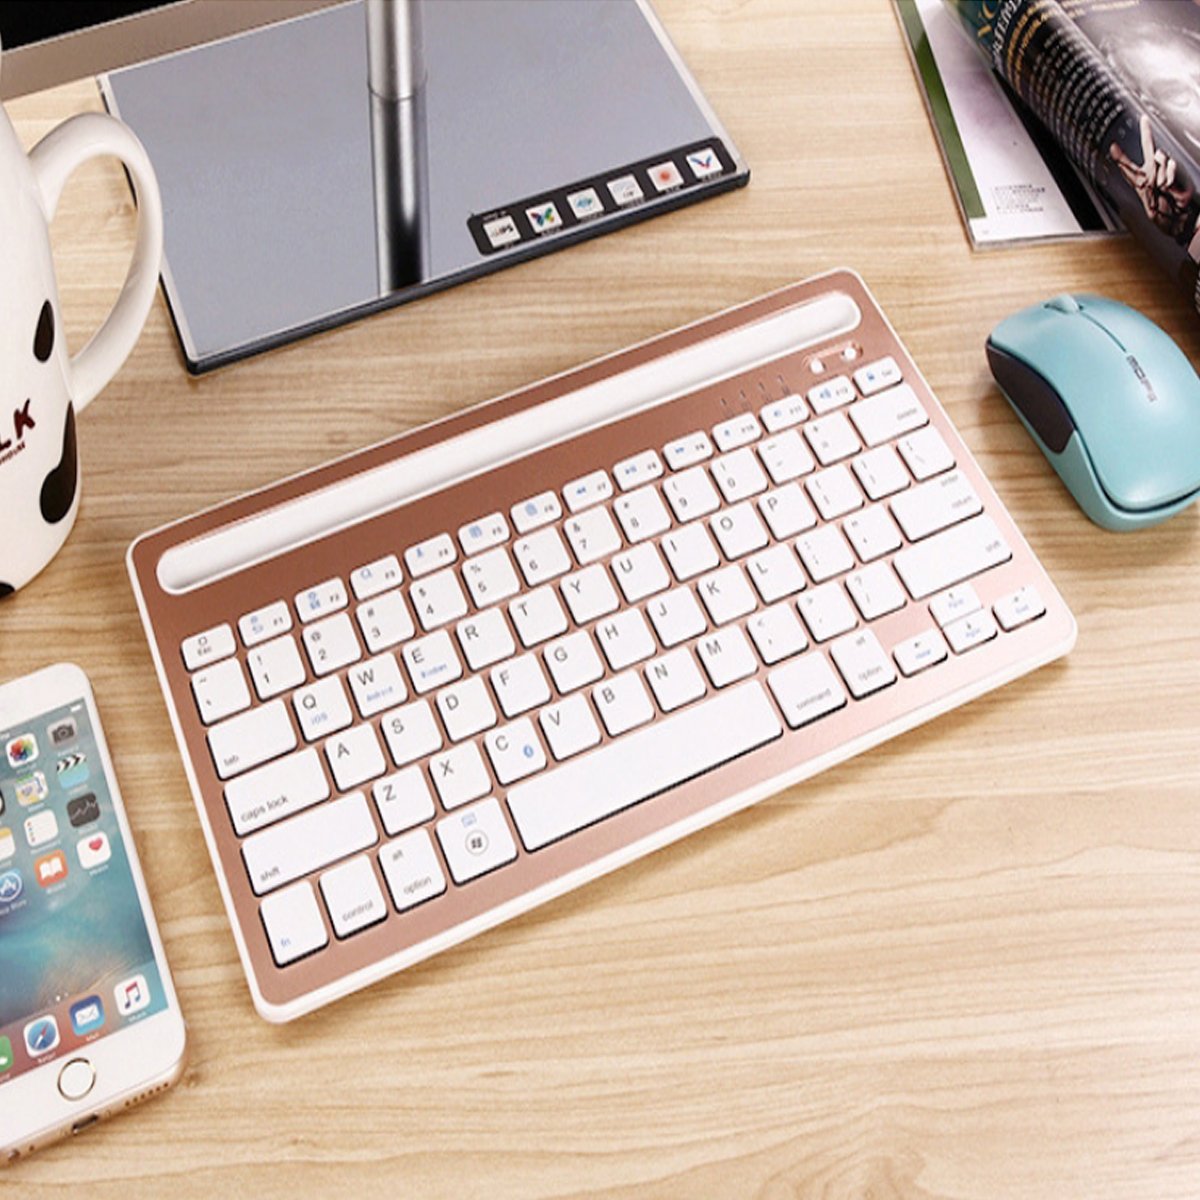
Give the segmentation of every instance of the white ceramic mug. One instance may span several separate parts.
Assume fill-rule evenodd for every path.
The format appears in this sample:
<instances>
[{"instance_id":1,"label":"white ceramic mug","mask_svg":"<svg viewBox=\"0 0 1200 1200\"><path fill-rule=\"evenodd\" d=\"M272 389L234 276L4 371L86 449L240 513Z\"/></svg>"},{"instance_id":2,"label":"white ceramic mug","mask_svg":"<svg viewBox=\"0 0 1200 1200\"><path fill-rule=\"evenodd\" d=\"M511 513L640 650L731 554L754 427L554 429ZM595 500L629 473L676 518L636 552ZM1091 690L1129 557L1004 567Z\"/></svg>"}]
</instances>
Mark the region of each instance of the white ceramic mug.
<instances>
[{"instance_id":1,"label":"white ceramic mug","mask_svg":"<svg viewBox=\"0 0 1200 1200\"><path fill-rule=\"evenodd\" d=\"M26 156L0 105L0 598L25 585L54 557L71 531L79 506L79 477L75 417L110 381L135 346L154 297L162 258L162 206L154 172L136 135L114 118L96 113L77 115L54 129ZM84 161L109 154L123 161L133 181L139 215L135 250L123 290L104 324L76 356L68 356L62 329L48 229L67 178Z\"/></svg>"}]
</instances>

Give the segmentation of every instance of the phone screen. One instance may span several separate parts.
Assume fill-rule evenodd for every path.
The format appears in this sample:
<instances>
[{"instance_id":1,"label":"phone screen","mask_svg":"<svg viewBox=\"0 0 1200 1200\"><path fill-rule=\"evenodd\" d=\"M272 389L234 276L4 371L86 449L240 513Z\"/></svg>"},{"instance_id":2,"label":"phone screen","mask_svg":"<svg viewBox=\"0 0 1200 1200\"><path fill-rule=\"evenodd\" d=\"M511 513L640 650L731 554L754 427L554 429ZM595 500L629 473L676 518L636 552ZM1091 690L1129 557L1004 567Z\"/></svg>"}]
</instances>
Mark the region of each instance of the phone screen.
<instances>
[{"instance_id":1,"label":"phone screen","mask_svg":"<svg viewBox=\"0 0 1200 1200\"><path fill-rule=\"evenodd\" d=\"M86 703L82 699L0 731L0 1087L26 1072L164 1010L167 1001Z\"/></svg>"}]
</instances>

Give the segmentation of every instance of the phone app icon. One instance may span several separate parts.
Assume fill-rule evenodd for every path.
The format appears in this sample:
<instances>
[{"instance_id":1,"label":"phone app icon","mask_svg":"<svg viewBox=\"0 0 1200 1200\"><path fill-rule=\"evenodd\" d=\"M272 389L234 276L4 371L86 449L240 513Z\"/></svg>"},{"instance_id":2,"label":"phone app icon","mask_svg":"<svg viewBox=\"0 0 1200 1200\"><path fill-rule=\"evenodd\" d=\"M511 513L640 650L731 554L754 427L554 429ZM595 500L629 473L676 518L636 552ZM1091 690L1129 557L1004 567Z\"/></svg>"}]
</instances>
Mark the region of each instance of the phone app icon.
<instances>
[{"instance_id":1,"label":"phone app icon","mask_svg":"<svg viewBox=\"0 0 1200 1200\"><path fill-rule=\"evenodd\" d=\"M7 761L11 768L18 768L34 761L38 756L38 748L36 740L32 733L26 733L11 739L6 746Z\"/></svg>"},{"instance_id":2,"label":"phone app icon","mask_svg":"<svg viewBox=\"0 0 1200 1200\"><path fill-rule=\"evenodd\" d=\"M150 1004L150 994L146 979L143 975L138 974L118 984L114 991L114 997L118 1011L123 1016L130 1016L145 1009Z\"/></svg>"},{"instance_id":3,"label":"phone app icon","mask_svg":"<svg viewBox=\"0 0 1200 1200\"><path fill-rule=\"evenodd\" d=\"M77 852L80 864L83 869L89 870L107 863L111 857L111 847L106 834L101 830L77 842Z\"/></svg>"},{"instance_id":4,"label":"phone app icon","mask_svg":"<svg viewBox=\"0 0 1200 1200\"><path fill-rule=\"evenodd\" d=\"M42 802L47 796L49 791L45 775L39 770L29 775L18 779L14 785L14 793L19 804L25 808Z\"/></svg>"},{"instance_id":5,"label":"phone app icon","mask_svg":"<svg viewBox=\"0 0 1200 1200\"><path fill-rule=\"evenodd\" d=\"M92 995L72 1005L70 1009L70 1018L75 1035L84 1036L101 1028L105 1022L104 1008L101 999L98 995Z\"/></svg>"},{"instance_id":6,"label":"phone app icon","mask_svg":"<svg viewBox=\"0 0 1200 1200\"><path fill-rule=\"evenodd\" d=\"M67 815L71 826L78 828L89 824L100 819L100 808L97 798L94 793L85 793L84 795L70 799L67 805Z\"/></svg>"},{"instance_id":7,"label":"phone app icon","mask_svg":"<svg viewBox=\"0 0 1200 1200\"><path fill-rule=\"evenodd\" d=\"M19 898L23 891L23 882L20 872L15 870L10 870L0 874L0 905L6 905L10 904Z\"/></svg>"},{"instance_id":8,"label":"phone app icon","mask_svg":"<svg viewBox=\"0 0 1200 1200\"><path fill-rule=\"evenodd\" d=\"M40 887L47 888L65 880L69 873L66 857L61 850L57 850L36 860L34 864L34 872Z\"/></svg>"},{"instance_id":9,"label":"phone app icon","mask_svg":"<svg viewBox=\"0 0 1200 1200\"><path fill-rule=\"evenodd\" d=\"M16 846L15 839L11 830L7 828L0 828L0 862L12 857L15 853Z\"/></svg>"},{"instance_id":10,"label":"phone app icon","mask_svg":"<svg viewBox=\"0 0 1200 1200\"><path fill-rule=\"evenodd\" d=\"M53 841L58 837L59 829L56 815L52 809L48 809L30 816L25 820L24 827L26 840L30 848L34 849Z\"/></svg>"},{"instance_id":11,"label":"phone app icon","mask_svg":"<svg viewBox=\"0 0 1200 1200\"><path fill-rule=\"evenodd\" d=\"M59 785L65 789L69 789L85 782L89 776L86 754L78 751L59 758L56 763L56 771Z\"/></svg>"},{"instance_id":12,"label":"phone app icon","mask_svg":"<svg viewBox=\"0 0 1200 1200\"><path fill-rule=\"evenodd\" d=\"M7 1072L12 1066L14 1061L11 1040L6 1036L0 1036L0 1074Z\"/></svg>"},{"instance_id":13,"label":"phone app icon","mask_svg":"<svg viewBox=\"0 0 1200 1200\"><path fill-rule=\"evenodd\" d=\"M50 742L55 748L60 748L73 742L78 736L77 724L73 717L65 717L50 726L47 731Z\"/></svg>"},{"instance_id":14,"label":"phone app icon","mask_svg":"<svg viewBox=\"0 0 1200 1200\"><path fill-rule=\"evenodd\" d=\"M25 1026L24 1033L26 1047L31 1055L37 1057L55 1049L59 1045L60 1037L57 1023L53 1015L47 1015L33 1020Z\"/></svg>"}]
</instances>

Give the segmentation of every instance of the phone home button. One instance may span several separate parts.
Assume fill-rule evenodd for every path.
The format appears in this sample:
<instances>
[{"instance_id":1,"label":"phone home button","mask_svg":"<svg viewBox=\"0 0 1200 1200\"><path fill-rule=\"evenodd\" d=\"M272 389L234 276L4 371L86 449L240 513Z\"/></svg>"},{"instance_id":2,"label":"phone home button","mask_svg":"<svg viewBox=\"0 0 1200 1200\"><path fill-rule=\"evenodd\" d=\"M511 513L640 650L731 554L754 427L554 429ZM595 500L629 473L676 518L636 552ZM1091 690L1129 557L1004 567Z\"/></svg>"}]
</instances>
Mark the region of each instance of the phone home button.
<instances>
[{"instance_id":1,"label":"phone home button","mask_svg":"<svg viewBox=\"0 0 1200 1200\"><path fill-rule=\"evenodd\" d=\"M58 1080L58 1086L62 1096L71 1101L78 1101L87 1096L93 1088L96 1076L94 1067L87 1059L78 1058L70 1061L62 1068Z\"/></svg>"}]
</instances>

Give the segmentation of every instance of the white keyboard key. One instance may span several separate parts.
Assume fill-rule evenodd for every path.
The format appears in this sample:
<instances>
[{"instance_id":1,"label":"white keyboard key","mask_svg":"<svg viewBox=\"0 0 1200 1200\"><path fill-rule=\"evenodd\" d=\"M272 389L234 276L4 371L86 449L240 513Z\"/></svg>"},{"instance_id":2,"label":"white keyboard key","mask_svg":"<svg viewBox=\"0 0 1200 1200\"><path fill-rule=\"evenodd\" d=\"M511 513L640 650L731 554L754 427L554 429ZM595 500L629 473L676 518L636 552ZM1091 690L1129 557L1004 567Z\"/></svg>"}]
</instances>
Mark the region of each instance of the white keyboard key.
<instances>
[{"instance_id":1,"label":"white keyboard key","mask_svg":"<svg viewBox=\"0 0 1200 1200\"><path fill-rule=\"evenodd\" d=\"M612 677L593 689L593 702L609 735L616 737L653 719L654 709L639 675L633 670Z\"/></svg>"},{"instance_id":2,"label":"white keyboard key","mask_svg":"<svg viewBox=\"0 0 1200 1200\"><path fill-rule=\"evenodd\" d=\"M393 904L398 912L404 912L446 892L447 883L429 835L425 830L417 830L387 843L380 852L380 864Z\"/></svg>"},{"instance_id":3,"label":"white keyboard key","mask_svg":"<svg viewBox=\"0 0 1200 1200\"><path fill-rule=\"evenodd\" d=\"M567 484L562 490L569 513L575 514L612 497L613 489L612 481L604 470L600 469L592 472Z\"/></svg>"},{"instance_id":4,"label":"white keyboard key","mask_svg":"<svg viewBox=\"0 0 1200 1200\"><path fill-rule=\"evenodd\" d=\"M893 652L895 660L901 671L906 677L910 677L947 659L948 653L945 643L939 634L933 628L911 637L896 645Z\"/></svg>"},{"instance_id":5,"label":"white keyboard key","mask_svg":"<svg viewBox=\"0 0 1200 1200\"><path fill-rule=\"evenodd\" d=\"M544 708L540 713L539 722L553 757L559 762L600 744L601 736L599 728L586 699L580 694Z\"/></svg>"},{"instance_id":6,"label":"white keyboard key","mask_svg":"<svg viewBox=\"0 0 1200 1200\"><path fill-rule=\"evenodd\" d=\"M369 718L407 700L407 690L400 667L393 653L384 653L355 666L347 675L360 717Z\"/></svg>"},{"instance_id":7,"label":"white keyboard key","mask_svg":"<svg viewBox=\"0 0 1200 1200\"><path fill-rule=\"evenodd\" d=\"M326 675L359 660L363 654L348 614L343 612L305 627L302 634L305 647L314 674L319 676Z\"/></svg>"},{"instance_id":8,"label":"white keyboard key","mask_svg":"<svg viewBox=\"0 0 1200 1200\"><path fill-rule=\"evenodd\" d=\"M331 737L325 744L324 751L338 790L345 792L385 773L386 765L374 727L368 724L363 724Z\"/></svg>"},{"instance_id":9,"label":"white keyboard key","mask_svg":"<svg viewBox=\"0 0 1200 1200\"><path fill-rule=\"evenodd\" d=\"M706 460L712 456L713 452L712 442L704 431L698 431L675 440L664 447L663 456L672 471L679 471Z\"/></svg>"},{"instance_id":10,"label":"white keyboard key","mask_svg":"<svg viewBox=\"0 0 1200 1200\"><path fill-rule=\"evenodd\" d=\"M238 625L243 643L247 648L251 648L269 639L289 632L292 627L291 612L285 601L280 600L241 616Z\"/></svg>"},{"instance_id":11,"label":"white keyboard key","mask_svg":"<svg viewBox=\"0 0 1200 1200\"><path fill-rule=\"evenodd\" d=\"M343 939L386 918L388 912L387 906L369 858L361 855L321 875L320 888L336 937Z\"/></svg>"},{"instance_id":12,"label":"white keyboard key","mask_svg":"<svg viewBox=\"0 0 1200 1200\"><path fill-rule=\"evenodd\" d=\"M663 719L510 790L508 797L510 811L526 848L532 851L711 770L781 736L781 726L759 683L752 681Z\"/></svg>"},{"instance_id":13,"label":"white keyboard key","mask_svg":"<svg viewBox=\"0 0 1200 1200\"><path fill-rule=\"evenodd\" d=\"M470 556L499 545L509 539L509 526L503 514L496 512L471 522L461 527L458 534L464 554Z\"/></svg>"},{"instance_id":14,"label":"white keyboard key","mask_svg":"<svg viewBox=\"0 0 1200 1200\"><path fill-rule=\"evenodd\" d=\"M758 663L747 639L741 628L736 624L702 637L697 645L697 653L714 688L722 688L756 673Z\"/></svg>"},{"instance_id":15,"label":"white keyboard key","mask_svg":"<svg viewBox=\"0 0 1200 1200\"><path fill-rule=\"evenodd\" d=\"M488 794L492 789L491 779L477 745L473 742L469 742L435 755L429 761L429 769L443 807L447 810L452 810Z\"/></svg>"},{"instance_id":16,"label":"white keyboard key","mask_svg":"<svg viewBox=\"0 0 1200 1200\"><path fill-rule=\"evenodd\" d=\"M801 652L808 646L808 640L794 610L787 603L779 603L756 614L748 622L747 628L763 662L769 666Z\"/></svg>"},{"instance_id":17,"label":"white keyboard key","mask_svg":"<svg viewBox=\"0 0 1200 1200\"><path fill-rule=\"evenodd\" d=\"M815 469L816 463L806 444L796 430L789 430L762 443L758 448L758 452L773 483L780 485L809 473Z\"/></svg>"},{"instance_id":18,"label":"white keyboard key","mask_svg":"<svg viewBox=\"0 0 1200 1200\"><path fill-rule=\"evenodd\" d=\"M590 636L584 631L578 631L551 644L544 650L544 658L559 694L566 694L595 681L603 676L604 668Z\"/></svg>"},{"instance_id":19,"label":"white keyboard key","mask_svg":"<svg viewBox=\"0 0 1200 1200\"><path fill-rule=\"evenodd\" d=\"M930 611L939 626L944 628L953 621L963 616L979 611L983 606L975 589L970 583L963 583L945 590L929 600Z\"/></svg>"},{"instance_id":20,"label":"white keyboard key","mask_svg":"<svg viewBox=\"0 0 1200 1200\"><path fill-rule=\"evenodd\" d=\"M658 490L652 486L646 486L617 499L613 507L615 513L627 540L634 544L664 532L670 527L670 518Z\"/></svg>"},{"instance_id":21,"label":"white keyboard key","mask_svg":"<svg viewBox=\"0 0 1200 1200\"><path fill-rule=\"evenodd\" d=\"M516 504L510 510L513 526L518 534L526 534L544 525L550 524L560 519L563 514L561 505L555 492L547 491Z\"/></svg>"},{"instance_id":22,"label":"white keyboard key","mask_svg":"<svg viewBox=\"0 0 1200 1200\"><path fill-rule=\"evenodd\" d=\"M760 418L767 431L773 433L802 423L809 414L801 396L789 393L779 399L765 406L760 413Z\"/></svg>"},{"instance_id":23,"label":"white keyboard key","mask_svg":"<svg viewBox=\"0 0 1200 1200\"><path fill-rule=\"evenodd\" d=\"M828 466L858 452L861 448L859 440L843 411L835 411L825 416L817 418L804 426L804 434L821 465Z\"/></svg>"},{"instance_id":24,"label":"white keyboard key","mask_svg":"<svg viewBox=\"0 0 1200 1200\"><path fill-rule=\"evenodd\" d=\"M1012 557L1011 552L992 519L984 514L935 535L919 545L906 548L895 556L893 564L913 599L921 599L1007 561Z\"/></svg>"},{"instance_id":25,"label":"white keyboard key","mask_svg":"<svg viewBox=\"0 0 1200 1200\"><path fill-rule=\"evenodd\" d=\"M851 464L861 486L872 501L883 499L909 486L911 480L893 446L882 446L856 457Z\"/></svg>"},{"instance_id":26,"label":"white keyboard key","mask_svg":"<svg viewBox=\"0 0 1200 1200\"><path fill-rule=\"evenodd\" d=\"M437 835L454 881L460 885L496 869L514 860L517 852L510 831L498 802L493 798L444 819L437 824Z\"/></svg>"},{"instance_id":27,"label":"white keyboard key","mask_svg":"<svg viewBox=\"0 0 1200 1200\"><path fill-rule=\"evenodd\" d=\"M876 447L928 424L929 418L922 404L908 384L901 384L850 406L847 413L867 447Z\"/></svg>"},{"instance_id":28,"label":"white keyboard key","mask_svg":"<svg viewBox=\"0 0 1200 1200\"><path fill-rule=\"evenodd\" d=\"M552 696L536 655L527 654L512 659L493 669L490 674L492 686L505 716L511 718L546 703Z\"/></svg>"},{"instance_id":29,"label":"white keyboard key","mask_svg":"<svg viewBox=\"0 0 1200 1200\"><path fill-rule=\"evenodd\" d=\"M854 373L854 381L864 396L870 396L900 382L902 377L900 369L894 359L888 356L863 366Z\"/></svg>"},{"instance_id":30,"label":"white keyboard key","mask_svg":"<svg viewBox=\"0 0 1200 1200\"><path fill-rule=\"evenodd\" d=\"M360 792L318 806L284 822L251 835L242 845L242 854L254 894L261 895L376 844L377 833L365 796Z\"/></svg>"},{"instance_id":31,"label":"white keyboard key","mask_svg":"<svg viewBox=\"0 0 1200 1200\"><path fill-rule=\"evenodd\" d=\"M936 429L929 427L920 430L900 440L898 447L909 469L918 481L923 481L952 468L956 465L954 457L941 435Z\"/></svg>"},{"instance_id":32,"label":"white keyboard key","mask_svg":"<svg viewBox=\"0 0 1200 1200\"><path fill-rule=\"evenodd\" d=\"M856 393L850 380L844 376L835 376L808 390L807 399L814 413L819 416L850 403L856 399Z\"/></svg>"},{"instance_id":33,"label":"white keyboard key","mask_svg":"<svg viewBox=\"0 0 1200 1200\"><path fill-rule=\"evenodd\" d=\"M283 702L274 700L257 708L229 718L209 729L207 737L218 777L225 780L249 770L295 749L297 745L296 735Z\"/></svg>"},{"instance_id":34,"label":"white keyboard key","mask_svg":"<svg viewBox=\"0 0 1200 1200\"><path fill-rule=\"evenodd\" d=\"M707 470L702 467L693 467L669 478L663 485L665 495L677 520L682 524L717 511L721 502Z\"/></svg>"},{"instance_id":35,"label":"white keyboard key","mask_svg":"<svg viewBox=\"0 0 1200 1200\"><path fill-rule=\"evenodd\" d=\"M285 634L256 648L249 653L247 661L256 692L261 700L266 700L298 686L305 681L305 669L293 637Z\"/></svg>"},{"instance_id":36,"label":"white keyboard key","mask_svg":"<svg viewBox=\"0 0 1200 1200\"><path fill-rule=\"evenodd\" d=\"M413 584L410 593L413 605L422 628L429 631L466 615L469 608L455 571L451 568L431 575Z\"/></svg>"},{"instance_id":37,"label":"white keyboard key","mask_svg":"<svg viewBox=\"0 0 1200 1200\"><path fill-rule=\"evenodd\" d=\"M402 580L402 573L399 561L395 555L388 555L373 562L360 567L351 572L350 579L351 588L357 600L364 601L398 586Z\"/></svg>"},{"instance_id":38,"label":"white keyboard key","mask_svg":"<svg viewBox=\"0 0 1200 1200\"><path fill-rule=\"evenodd\" d=\"M755 441L762 436L762 429L754 413L743 413L719 424L713 430L713 439L718 449L724 453L746 446Z\"/></svg>"},{"instance_id":39,"label":"white keyboard key","mask_svg":"<svg viewBox=\"0 0 1200 1200\"><path fill-rule=\"evenodd\" d=\"M1007 632L1042 616L1046 610L1045 605L1036 589L1031 585L1025 585L1016 591L997 600L994 606L994 612L1001 627Z\"/></svg>"},{"instance_id":40,"label":"white keyboard key","mask_svg":"<svg viewBox=\"0 0 1200 1200\"><path fill-rule=\"evenodd\" d=\"M669 648L699 635L708 627L694 592L685 586L673 590L655 600L647 609L648 614L660 641L664 647Z\"/></svg>"},{"instance_id":41,"label":"white keyboard key","mask_svg":"<svg viewBox=\"0 0 1200 1200\"><path fill-rule=\"evenodd\" d=\"M191 672L202 666L209 665L234 654L236 646L232 629L228 624L223 624L184 639L181 646L182 653L186 668Z\"/></svg>"},{"instance_id":42,"label":"white keyboard key","mask_svg":"<svg viewBox=\"0 0 1200 1200\"><path fill-rule=\"evenodd\" d=\"M444 742L428 701L420 700L393 710L383 718L382 728L394 765L402 767L441 749Z\"/></svg>"},{"instance_id":43,"label":"white keyboard key","mask_svg":"<svg viewBox=\"0 0 1200 1200\"><path fill-rule=\"evenodd\" d=\"M764 604L769 604L803 590L806 583L798 558L790 546L781 543L753 556L745 564L750 579Z\"/></svg>"},{"instance_id":44,"label":"white keyboard key","mask_svg":"<svg viewBox=\"0 0 1200 1200\"><path fill-rule=\"evenodd\" d=\"M836 581L813 588L797 600L797 606L814 641L821 643L846 632L856 627L857 619L844 590Z\"/></svg>"},{"instance_id":45,"label":"white keyboard key","mask_svg":"<svg viewBox=\"0 0 1200 1200\"><path fill-rule=\"evenodd\" d=\"M649 449L617 463L613 470L613 475L620 490L626 491L661 478L664 473L662 461L656 451Z\"/></svg>"},{"instance_id":46,"label":"white keyboard key","mask_svg":"<svg viewBox=\"0 0 1200 1200\"><path fill-rule=\"evenodd\" d=\"M853 568L855 564L853 552L840 531L835 525L821 527L802 536L796 543L796 548L811 578L818 584Z\"/></svg>"},{"instance_id":47,"label":"white keyboard key","mask_svg":"<svg viewBox=\"0 0 1200 1200\"><path fill-rule=\"evenodd\" d=\"M742 502L722 511L711 519L710 526L726 558L733 560L765 547L769 541L768 534L753 505L748 502Z\"/></svg>"},{"instance_id":48,"label":"white keyboard key","mask_svg":"<svg viewBox=\"0 0 1200 1200\"><path fill-rule=\"evenodd\" d=\"M884 505L871 506L847 518L843 524L843 530L862 563L869 563L900 548L902 541L899 531Z\"/></svg>"},{"instance_id":49,"label":"white keyboard key","mask_svg":"<svg viewBox=\"0 0 1200 1200\"><path fill-rule=\"evenodd\" d=\"M794 660L770 674L766 680L790 728L797 729L843 707L847 702L847 695L841 682L823 654L815 651Z\"/></svg>"},{"instance_id":50,"label":"white keyboard key","mask_svg":"<svg viewBox=\"0 0 1200 1200\"><path fill-rule=\"evenodd\" d=\"M643 544L615 556L609 565L628 604L633 604L670 587L671 580L657 548L652 544Z\"/></svg>"},{"instance_id":51,"label":"white keyboard key","mask_svg":"<svg viewBox=\"0 0 1200 1200\"><path fill-rule=\"evenodd\" d=\"M250 707L251 697L241 665L236 659L228 659L197 672L191 678L191 684L198 711L202 722L208 725Z\"/></svg>"},{"instance_id":52,"label":"white keyboard key","mask_svg":"<svg viewBox=\"0 0 1200 1200\"><path fill-rule=\"evenodd\" d=\"M621 605L611 578L601 565L593 565L564 578L560 586L574 620L580 626L616 610Z\"/></svg>"},{"instance_id":53,"label":"white keyboard key","mask_svg":"<svg viewBox=\"0 0 1200 1200\"><path fill-rule=\"evenodd\" d=\"M502 613L496 609L490 609L460 622L456 628L457 636L471 670L478 671L515 654L515 641Z\"/></svg>"},{"instance_id":54,"label":"white keyboard key","mask_svg":"<svg viewBox=\"0 0 1200 1200\"><path fill-rule=\"evenodd\" d=\"M863 630L835 640L830 647L830 653L854 699L862 699L894 683L897 677L895 668L871 630Z\"/></svg>"},{"instance_id":55,"label":"white keyboard key","mask_svg":"<svg viewBox=\"0 0 1200 1200\"><path fill-rule=\"evenodd\" d=\"M676 579L683 582L719 565L720 558L706 527L702 524L692 524L675 530L663 539L661 545Z\"/></svg>"},{"instance_id":56,"label":"white keyboard key","mask_svg":"<svg viewBox=\"0 0 1200 1200\"><path fill-rule=\"evenodd\" d=\"M876 562L847 576L846 586L864 620L870 621L902 608L907 600L891 566L885 562Z\"/></svg>"},{"instance_id":57,"label":"white keyboard key","mask_svg":"<svg viewBox=\"0 0 1200 1200\"><path fill-rule=\"evenodd\" d=\"M591 509L568 520L564 528L569 542L579 564L583 566L614 553L621 548L621 538L608 510L602 507Z\"/></svg>"},{"instance_id":58,"label":"white keyboard key","mask_svg":"<svg viewBox=\"0 0 1200 1200\"><path fill-rule=\"evenodd\" d=\"M730 504L755 496L767 490L768 480L753 450L744 448L716 459L711 465L712 474L726 502Z\"/></svg>"},{"instance_id":59,"label":"white keyboard key","mask_svg":"<svg viewBox=\"0 0 1200 1200\"><path fill-rule=\"evenodd\" d=\"M653 660L645 667L645 675L660 709L665 713L669 713L703 696L707 689L702 676L690 652L683 647Z\"/></svg>"},{"instance_id":60,"label":"white keyboard key","mask_svg":"<svg viewBox=\"0 0 1200 1200\"><path fill-rule=\"evenodd\" d=\"M414 635L415 627L406 603L400 590L396 589L381 594L358 607L356 617L369 653L374 654L405 641Z\"/></svg>"},{"instance_id":61,"label":"white keyboard key","mask_svg":"<svg viewBox=\"0 0 1200 1200\"><path fill-rule=\"evenodd\" d=\"M391 836L404 832L433 818L436 808L423 770L418 766L413 766L386 776L374 782L372 793L385 833Z\"/></svg>"},{"instance_id":62,"label":"white keyboard key","mask_svg":"<svg viewBox=\"0 0 1200 1200\"><path fill-rule=\"evenodd\" d=\"M775 540L785 540L813 527L817 522L817 516L811 504L798 484L789 483L762 496L758 501L759 510L765 518Z\"/></svg>"},{"instance_id":63,"label":"white keyboard key","mask_svg":"<svg viewBox=\"0 0 1200 1200\"><path fill-rule=\"evenodd\" d=\"M462 667L448 633L442 629L434 633L411 642L404 646L402 654L416 693L422 695L455 681L462 676Z\"/></svg>"},{"instance_id":64,"label":"white keyboard key","mask_svg":"<svg viewBox=\"0 0 1200 1200\"><path fill-rule=\"evenodd\" d=\"M457 550L449 534L442 533L406 549L404 556L411 577L415 580L454 563L457 558Z\"/></svg>"},{"instance_id":65,"label":"white keyboard key","mask_svg":"<svg viewBox=\"0 0 1200 1200\"><path fill-rule=\"evenodd\" d=\"M345 608L348 603L348 596L344 585L339 578L332 578L296 594L295 603L302 624Z\"/></svg>"},{"instance_id":66,"label":"white keyboard key","mask_svg":"<svg viewBox=\"0 0 1200 1200\"><path fill-rule=\"evenodd\" d=\"M469 559L463 566L462 572L473 602L477 608L483 608L517 594L521 586L507 551L503 546L498 546Z\"/></svg>"},{"instance_id":67,"label":"white keyboard key","mask_svg":"<svg viewBox=\"0 0 1200 1200\"><path fill-rule=\"evenodd\" d=\"M754 594L741 568L734 564L701 578L698 582L699 595L714 626L719 626L752 612L756 606Z\"/></svg>"},{"instance_id":68,"label":"white keyboard key","mask_svg":"<svg viewBox=\"0 0 1200 1200\"><path fill-rule=\"evenodd\" d=\"M307 748L233 779L225 786L224 796L234 829L239 836L244 836L329 798L330 788L315 748Z\"/></svg>"},{"instance_id":69,"label":"white keyboard key","mask_svg":"<svg viewBox=\"0 0 1200 1200\"><path fill-rule=\"evenodd\" d=\"M530 648L561 634L568 629L568 621L557 594L552 586L544 586L523 595L509 606L509 615L523 646Z\"/></svg>"},{"instance_id":70,"label":"white keyboard key","mask_svg":"<svg viewBox=\"0 0 1200 1200\"><path fill-rule=\"evenodd\" d=\"M347 728L353 723L353 717L340 678L331 677L295 691L292 695L292 702L304 739L310 742Z\"/></svg>"},{"instance_id":71,"label":"white keyboard key","mask_svg":"<svg viewBox=\"0 0 1200 1200\"><path fill-rule=\"evenodd\" d=\"M267 897L262 903L260 912L276 966L283 967L327 946L329 938L311 883L303 882Z\"/></svg>"},{"instance_id":72,"label":"white keyboard key","mask_svg":"<svg viewBox=\"0 0 1200 1200\"><path fill-rule=\"evenodd\" d=\"M528 718L521 719L487 733L484 738L484 743L498 781L503 787L543 769L546 764L545 754Z\"/></svg>"},{"instance_id":73,"label":"white keyboard key","mask_svg":"<svg viewBox=\"0 0 1200 1200\"><path fill-rule=\"evenodd\" d=\"M952 650L957 654L962 654L996 637L998 633L997 625L990 611L984 610L961 618L944 627L943 632Z\"/></svg>"},{"instance_id":74,"label":"white keyboard key","mask_svg":"<svg viewBox=\"0 0 1200 1200\"><path fill-rule=\"evenodd\" d=\"M477 676L472 676L439 692L436 698L437 707L448 735L453 742L461 741L495 725L497 721L497 716L483 679Z\"/></svg>"},{"instance_id":75,"label":"white keyboard key","mask_svg":"<svg viewBox=\"0 0 1200 1200\"><path fill-rule=\"evenodd\" d=\"M823 519L829 521L861 507L863 503L863 496L846 465L839 464L814 475L807 481L808 491Z\"/></svg>"},{"instance_id":76,"label":"white keyboard key","mask_svg":"<svg viewBox=\"0 0 1200 1200\"><path fill-rule=\"evenodd\" d=\"M890 502L892 511L908 540L916 542L930 535L982 512L982 503L966 476L959 471L953 471L921 484L893 498Z\"/></svg>"},{"instance_id":77,"label":"white keyboard key","mask_svg":"<svg viewBox=\"0 0 1200 1200\"><path fill-rule=\"evenodd\" d=\"M618 671L652 656L657 649L653 636L641 611L637 609L628 609L613 615L597 624L595 634L601 648L613 671Z\"/></svg>"}]
</instances>

